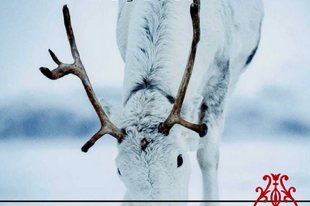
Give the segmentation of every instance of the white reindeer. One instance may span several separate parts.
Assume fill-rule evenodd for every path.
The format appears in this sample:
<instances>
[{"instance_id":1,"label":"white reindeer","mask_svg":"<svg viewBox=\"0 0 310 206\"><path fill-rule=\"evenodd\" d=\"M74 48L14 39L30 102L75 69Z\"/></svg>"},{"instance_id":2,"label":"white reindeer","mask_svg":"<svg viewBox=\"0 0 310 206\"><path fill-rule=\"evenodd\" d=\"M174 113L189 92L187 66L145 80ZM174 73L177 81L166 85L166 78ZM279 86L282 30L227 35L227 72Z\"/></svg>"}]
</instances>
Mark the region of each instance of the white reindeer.
<instances>
[{"instance_id":1,"label":"white reindeer","mask_svg":"<svg viewBox=\"0 0 310 206\"><path fill-rule=\"evenodd\" d=\"M118 155L116 159L117 168L120 177L127 189L125 200L186 200L188 195L188 186L190 174L190 164L188 152L197 150L197 158L203 175L203 199L208 200L218 200L218 179L219 145L224 122L226 100L235 87L240 75L251 61L257 49L260 40L261 24L263 17L263 5L261 0L201 0L194 0L192 6L189 0L152 0L148 1L136 0L129 2L125 0L119 0L119 8L117 30L117 39L120 52L125 64L125 73L123 91L123 109L114 108L103 100L100 104L94 93L79 55L72 30L68 8L64 6L64 20L74 60L74 64L64 64L50 51L52 58L59 65L53 72L46 68L40 68L41 72L50 79L57 79L68 74L75 74L81 79L90 100L100 119L102 125L99 131L83 146L82 151L86 152L103 134L110 134L118 140ZM183 104L187 87L187 95ZM192 81L188 83L191 76Z\"/></svg>"}]
</instances>

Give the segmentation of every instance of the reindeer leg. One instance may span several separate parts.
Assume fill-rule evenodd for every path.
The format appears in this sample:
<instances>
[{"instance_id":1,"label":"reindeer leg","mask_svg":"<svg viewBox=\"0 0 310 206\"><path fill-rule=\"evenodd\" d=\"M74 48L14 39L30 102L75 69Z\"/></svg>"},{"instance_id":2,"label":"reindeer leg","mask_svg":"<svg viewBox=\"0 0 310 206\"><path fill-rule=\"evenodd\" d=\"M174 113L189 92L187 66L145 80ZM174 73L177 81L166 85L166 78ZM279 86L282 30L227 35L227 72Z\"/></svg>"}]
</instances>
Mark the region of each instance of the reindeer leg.
<instances>
[{"instance_id":1,"label":"reindeer leg","mask_svg":"<svg viewBox=\"0 0 310 206\"><path fill-rule=\"evenodd\" d=\"M201 141L202 148L198 150L197 154L197 158L202 172L203 182L203 195L205 200L219 200L218 187L218 174L219 152L219 143L221 138L224 122L225 101L228 91L230 79L230 65L228 59L221 55L218 55L215 59L211 69L210 67L210 77L207 82L202 94L204 97L204 102L202 107L202 111L200 115L200 124L203 123L207 124L209 128L209 132L206 138L202 138ZM206 203L202 205L212 206L219 205L216 203Z\"/></svg>"},{"instance_id":2,"label":"reindeer leg","mask_svg":"<svg viewBox=\"0 0 310 206\"><path fill-rule=\"evenodd\" d=\"M210 132L208 135L208 141L204 143L203 147L197 151L197 159L202 173L203 183L203 199L206 200L217 200L219 199L218 188L218 175L219 153L219 141L220 137L221 129L220 127L212 127L212 130L210 127ZM215 206L219 204L215 203L204 203L201 205L210 206Z\"/></svg>"}]
</instances>

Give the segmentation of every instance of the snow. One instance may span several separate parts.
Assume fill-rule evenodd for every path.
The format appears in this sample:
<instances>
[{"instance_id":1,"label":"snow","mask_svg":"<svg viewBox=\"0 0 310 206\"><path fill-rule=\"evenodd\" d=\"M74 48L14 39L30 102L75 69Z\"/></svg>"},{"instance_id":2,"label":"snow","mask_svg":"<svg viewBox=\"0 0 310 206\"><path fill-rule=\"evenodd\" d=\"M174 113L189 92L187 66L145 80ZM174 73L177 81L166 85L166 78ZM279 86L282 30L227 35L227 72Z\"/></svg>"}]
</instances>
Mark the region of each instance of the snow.
<instances>
[{"instance_id":1,"label":"snow","mask_svg":"<svg viewBox=\"0 0 310 206\"><path fill-rule=\"evenodd\" d=\"M72 138L49 140L2 141L0 145L0 199L39 199L78 200L89 199L93 200L116 199L122 199L126 188L119 179L114 161L118 151L113 141L107 137L98 142L87 154L81 153L80 148L84 142L83 138L76 140ZM220 199L233 199L256 200L259 195L254 189L259 186L265 188L267 183L262 180L263 175L273 173L287 174L290 178L285 184L287 188L294 186L298 191L292 195L296 199L309 199L310 172L310 164L309 160L310 152L310 139L296 139L284 138L276 140L250 140L223 141L220 148L221 152L219 171ZM195 158L195 153L191 153L192 173L189 189L189 199L201 199L202 185L199 167ZM299 203L299 205L309 205L309 203ZM241 205L253 205L250 203L244 203Z\"/></svg>"}]
</instances>

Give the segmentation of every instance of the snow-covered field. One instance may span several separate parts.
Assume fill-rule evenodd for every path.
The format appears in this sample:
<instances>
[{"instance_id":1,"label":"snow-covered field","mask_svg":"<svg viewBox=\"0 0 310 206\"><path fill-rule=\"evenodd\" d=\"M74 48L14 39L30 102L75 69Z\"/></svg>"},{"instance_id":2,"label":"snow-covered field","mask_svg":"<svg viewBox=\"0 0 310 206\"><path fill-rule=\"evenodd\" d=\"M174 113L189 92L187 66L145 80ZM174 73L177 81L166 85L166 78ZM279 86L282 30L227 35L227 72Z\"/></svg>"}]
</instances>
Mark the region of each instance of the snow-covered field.
<instances>
[{"instance_id":1,"label":"snow-covered field","mask_svg":"<svg viewBox=\"0 0 310 206\"><path fill-rule=\"evenodd\" d=\"M85 140L62 140L58 138L54 140L8 141L1 141L0 148L0 199L73 199L77 200L84 199L122 199L125 189L117 174L114 159L117 154L117 149L113 142L107 138L98 142L99 143L86 154L79 151ZM298 191L292 195L296 199L310 199L310 164L309 160L310 154L310 140L302 139L295 140L287 138L278 141L258 140L225 140L221 146L221 154L219 171L220 193L220 199L257 199L258 195L254 189L259 186L265 188L266 184L262 179L265 174L276 173L286 174L291 178L285 183L286 187L294 186ZM199 167L195 159L195 153L191 153L192 173L189 191L189 199L201 199L202 187ZM228 203L222 205L237 205L241 203ZM310 203L299 203L299 205L310 205ZM241 205L254 205L251 203L244 203Z\"/></svg>"}]
</instances>

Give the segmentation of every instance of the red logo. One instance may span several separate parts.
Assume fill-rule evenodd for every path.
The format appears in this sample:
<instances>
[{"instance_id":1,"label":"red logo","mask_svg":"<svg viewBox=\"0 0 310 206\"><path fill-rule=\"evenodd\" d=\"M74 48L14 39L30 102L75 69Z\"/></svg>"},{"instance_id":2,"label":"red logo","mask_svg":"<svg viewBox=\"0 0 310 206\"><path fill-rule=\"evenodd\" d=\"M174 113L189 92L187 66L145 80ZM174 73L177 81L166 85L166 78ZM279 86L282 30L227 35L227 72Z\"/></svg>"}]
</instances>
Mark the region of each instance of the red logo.
<instances>
[{"instance_id":1,"label":"red logo","mask_svg":"<svg viewBox=\"0 0 310 206\"><path fill-rule=\"evenodd\" d=\"M265 175L263 178L264 181L267 181L268 178L268 184L265 190L264 191L261 187L257 187L256 190L256 192L261 192L260 196L259 196L254 205L255 206L257 205L260 200L264 198L264 202L265 204L268 200L267 194L272 190L268 190L271 185L272 180L274 181L273 186L274 184L274 188L270 195L270 200L273 206L277 206L280 205L281 201L281 194L277 187L278 187L279 183L277 182L280 178L280 184L282 188L281 192L285 195L283 199L286 203L288 202L288 198L296 205L294 206L298 206L294 198L292 197L291 192L296 192L296 189L293 187L291 187L287 190L284 185L283 182L283 180L288 181L289 177L286 175L276 174L278 175L271 174L271 176L269 175Z\"/></svg>"}]
</instances>

